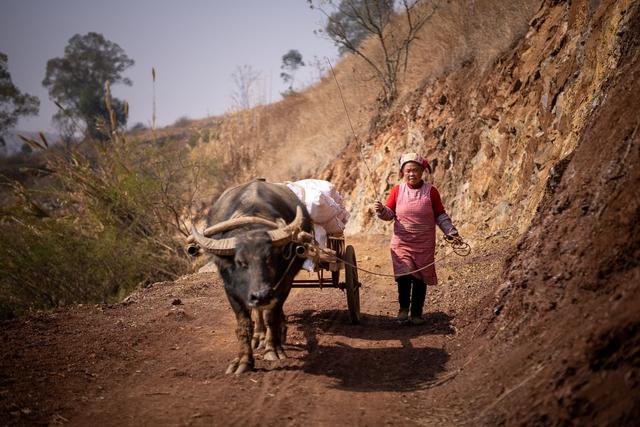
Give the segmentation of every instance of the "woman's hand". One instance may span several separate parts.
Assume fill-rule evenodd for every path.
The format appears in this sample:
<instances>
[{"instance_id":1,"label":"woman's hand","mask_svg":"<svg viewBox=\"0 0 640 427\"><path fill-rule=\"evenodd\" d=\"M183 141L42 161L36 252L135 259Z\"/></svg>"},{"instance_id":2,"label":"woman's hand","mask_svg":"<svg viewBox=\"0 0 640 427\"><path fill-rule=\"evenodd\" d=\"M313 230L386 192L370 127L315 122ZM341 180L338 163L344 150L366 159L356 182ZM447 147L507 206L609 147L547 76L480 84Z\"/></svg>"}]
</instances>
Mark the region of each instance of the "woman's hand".
<instances>
[{"instance_id":1,"label":"woman's hand","mask_svg":"<svg viewBox=\"0 0 640 427\"><path fill-rule=\"evenodd\" d=\"M464 243L464 242L461 236L457 233L453 234L445 235L445 238L448 242L456 244L460 244Z\"/></svg>"},{"instance_id":2,"label":"woman's hand","mask_svg":"<svg viewBox=\"0 0 640 427\"><path fill-rule=\"evenodd\" d=\"M373 207L377 214L381 214L384 209L384 205L379 201L375 201Z\"/></svg>"}]
</instances>

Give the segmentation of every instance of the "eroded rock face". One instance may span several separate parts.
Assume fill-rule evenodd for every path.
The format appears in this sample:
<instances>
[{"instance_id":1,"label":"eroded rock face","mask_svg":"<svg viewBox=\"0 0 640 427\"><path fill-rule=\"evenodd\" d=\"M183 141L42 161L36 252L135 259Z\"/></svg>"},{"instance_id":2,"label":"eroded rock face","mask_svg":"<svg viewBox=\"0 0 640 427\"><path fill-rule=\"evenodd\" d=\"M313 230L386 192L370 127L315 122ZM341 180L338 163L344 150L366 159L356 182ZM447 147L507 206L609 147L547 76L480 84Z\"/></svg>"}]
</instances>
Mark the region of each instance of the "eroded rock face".
<instances>
[{"instance_id":1,"label":"eroded rock face","mask_svg":"<svg viewBox=\"0 0 640 427\"><path fill-rule=\"evenodd\" d=\"M501 281L495 284L494 295L483 309L483 319L477 319L478 336L465 369L467 378L498 378L504 389L492 391L480 380L461 399L466 407L482 392L495 393L492 402L500 402L509 392L508 405L479 405L473 424L486 425L588 424L628 425L639 416L639 305L640 203L636 192L640 184L640 5L639 1L607 1L545 2L529 23L528 32L488 68L482 69L477 61L469 62L426 84L379 125L363 151L370 169L360 166L358 178L344 179L342 191L351 190L345 199L353 203L349 232L382 231L386 225L366 213L365 206L398 182L396 157L401 151L418 150L427 156L436 167L431 179L441 191L447 209L462 232L472 242L501 232L520 237L505 263ZM360 150L352 144L331 171L339 180L342 170L354 170Z\"/></svg>"},{"instance_id":2,"label":"eroded rock face","mask_svg":"<svg viewBox=\"0 0 640 427\"><path fill-rule=\"evenodd\" d=\"M527 32L491 66L482 69L477 59L467 60L441 77L426 83L378 125L362 150L368 167L361 164L361 151L355 142L345 149L341 159L332 165L326 173L346 193L352 214L347 233L367 231L386 232L388 225L374 219L366 207L377 198L385 199L390 188L398 182L397 157L401 152L414 150L423 153L435 166L433 175L429 178L440 190L446 207L463 234L473 240L497 232L521 233L526 230L543 196L546 184L555 165L574 150L590 114L602 101L604 90L616 74L624 48L621 41L629 22L634 1L609 1L596 3L584 1L567 3L545 2L529 23ZM360 171L357 177L350 175L355 170Z\"/></svg>"}]
</instances>

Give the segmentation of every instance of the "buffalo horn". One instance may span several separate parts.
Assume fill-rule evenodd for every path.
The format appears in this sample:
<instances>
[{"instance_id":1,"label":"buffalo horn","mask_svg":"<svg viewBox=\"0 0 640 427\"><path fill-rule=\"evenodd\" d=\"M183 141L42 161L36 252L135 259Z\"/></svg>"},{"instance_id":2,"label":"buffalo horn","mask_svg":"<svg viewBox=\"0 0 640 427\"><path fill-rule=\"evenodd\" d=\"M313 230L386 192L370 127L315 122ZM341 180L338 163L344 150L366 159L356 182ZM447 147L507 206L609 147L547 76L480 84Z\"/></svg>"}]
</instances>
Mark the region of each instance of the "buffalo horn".
<instances>
[{"instance_id":1,"label":"buffalo horn","mask_svg":"<svg viewBox=\"0 0 640 427\"><path fill-rule=\"evenodd\" d=\"M202 234L207 237L235 228L247 225L256 224L260 224L276 228L281 226L275 222L259 217L238 217L228 220L227 220L206 228ZM186 242L191 243L195 242L195 238L193 236L189 236Z\"/></svg>"},{"instance_id":2,"label":"buffalo horn","mask_svg":"<svg viewBox=\"0 0 640 427\"><path fill-rule=\"evenodd\" d=\"M218 239L214 239L206 237L198 232L195 226L196 225L192 225L192 235L195 241L201 247L217 255L222 256L229 256L234 254L235 250L236 242L235 238Z\"/></svg>"},{"instance_id":3,"label":"buffalo horn","mask_svg":"<svg viewBox=\"0 0 640 427\"><path fill-rule=\"evenodd\" d=\"M270 237L274 246L281 246L291 241L295 234L296 234L300 231L304 218L302 208L298 205L296 211L296 216L292 222L283 227L273 230L267 231Z\"/></svg>"},{"instance_id":4,"label":"buffalo horn","mask_svg":"<svg viewBox=\"0 0 640 427\"><path fill-rule=\"evenodd\" d=\"M194 224L192 226L192 236L188 239L194 241L203 248L217 255L224 256L229 256L233 255L235 251L236 241L235 237L222 239L212 239L198 232ZM270 237L274 246L280 246L286 244L294 237L294 233L298 233L302 225L304 218L302 208L297 205L296 216L292 222L276 229L268 231ZM277 226L277 223L258 217L240 217L224 221L206 229L205 234L213 235L240 226L252 224L261 224L273 227Z\"/></svg>"}]
</instances>

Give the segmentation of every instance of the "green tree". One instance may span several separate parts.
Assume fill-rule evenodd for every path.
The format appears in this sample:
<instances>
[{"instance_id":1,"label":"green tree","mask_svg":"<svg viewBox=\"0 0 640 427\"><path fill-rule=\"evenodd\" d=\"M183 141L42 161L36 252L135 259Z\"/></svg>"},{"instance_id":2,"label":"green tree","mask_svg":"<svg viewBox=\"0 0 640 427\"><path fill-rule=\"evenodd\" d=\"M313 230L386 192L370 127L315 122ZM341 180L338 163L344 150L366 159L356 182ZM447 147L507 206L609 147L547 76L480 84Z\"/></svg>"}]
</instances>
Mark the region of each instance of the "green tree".
<instances>
[{"instance_id":1,"label":"green tree","mask_svg":"<svg viewBox=\"0 0 640 427\"><path fill-rule=\"evenodd\" d=\"M364 60L375 77L381 84L385 105L391 104L398 95L398 81L401 73L406 71L410 46L417 37L419 31L435 12L436 6L429 1L407 0L307 0L311 8L319 10L327 19L324 32L339 48L341 54L350 52ZM363 49L362 42L369 37L373 38L378 46L382 59L377 59L376 55ZM391 28L391 22L397 23ZM401 20L405 21L403 26Z\"/></svg>"},{"instance_id":2,"label":"green tree","mask_svg":"<svg viewBox=\"0 0 640 427\"><path fill-rule=\"evenodd\" d=\"M302 55L299 51L295 49L291 49L286 53L282 57L282 61L281 68L284 72L281 72L280 76L285 84L289 84L287 93L290 94L294 92L293 87L294 82L295 78L295 74L299 68L305 66Z\"/></svg>"},{"instance_id":3,"label":"green tree","mask_svg":"<svg viewBox=\"0 0 640 427\"><path fill-rule=\"evenodd\" d=\"M53 118L61 130L71 133L77 131L76 123L81 122L84 126L84 135L103 140L106 136L100 131L101 123L109 123L110 119L105 102L105 85L108 81L112 85L121 83L130 86L132 83L130 79L123 77L123 72L135 63L119 45L106 39L100 34L92 32L85 35L75 34L69 41L65 49L64 56L51 59L47 62L46 75L42 83L48 89L50 98L63 108ZM127 121L126 107L122 101L111 97L112 108L115 113L116 126L125 126Z\"/></svg>"},{"instance_id":4,"label":"green tree","mask_svg":"<svg viewBox=\"0 0 640 427\"><path fill-rule=\"evenodd\" d=\"M9 129L15 126L19 117L24 116L37 115L39 110L40 101L37 97L21 92L13 83L8 68L8 56L0 51L0 145L4 145L4 133Z\"/></svg>"}]
</instances>

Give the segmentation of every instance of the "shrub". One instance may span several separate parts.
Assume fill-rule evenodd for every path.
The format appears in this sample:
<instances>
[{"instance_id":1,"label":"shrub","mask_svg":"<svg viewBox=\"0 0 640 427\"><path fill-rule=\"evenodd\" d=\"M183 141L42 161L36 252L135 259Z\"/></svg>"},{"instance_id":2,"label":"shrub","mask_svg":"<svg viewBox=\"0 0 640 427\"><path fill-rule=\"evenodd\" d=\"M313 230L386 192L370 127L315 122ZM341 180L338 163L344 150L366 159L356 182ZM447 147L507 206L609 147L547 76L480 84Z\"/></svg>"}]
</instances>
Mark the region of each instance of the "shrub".
<instances>
[{"instance_id":1,"label":"shrub","mask_svg":"<svg viewBox=\"0 0 640 427\"><path fill-rule=\"evenodd\" d=\"M152 258L151 248L126 235L122 235L116 227L111 226L93 234L82 234L69 218L38 220L34 219L29 223L17 224L5 223L0 225L0 273L3 278L0 282L0 319L5 319L19 314L26 309L40 309L80 302L108 302L125 292L129 291L137 284L151 278L153 274L144 265L145 258Z\"/></svg>"},{"instance_id":2,"label":"shrub","mask_svg":"<svg viewBox=\"0 0 640 427\"><path fill-rule=\"evenodd\" d=\"M179 118L174 122L173 126L178 127L185 127L191 124L193 120L186 116L183 116Z\"/></svg>"},{"instance_id":3,"label":"shrub","mask_svg":"<svg viewBox=\"0 0 640 427\"><path fill-rule=\"evenodd\" d=\"M136 122L135 124L130 127L130 131L135 132L146 130L149 128L143 123L141 122Z\"/></svg>"},{"instance_id":4,"label":"shrub","mask_svg":"<svg viewBox=\"0 0 640 427\"><path fill-rule=\"evenodd\" d=\"M4 178L5 193L0 218L0 318L8 318L29 309L40 309L81 302L108 302L120 298L141 284L174 278L188 271L191 263L184 251L184 237L189 234L185 221L190 215L190 208L200 174L210 175L209 165L203 167L187 158L187 149L176 142L162 145L127 140L119 131L113 129L108 142L88 141L45 152L47 159L45 169L51 175L28 188L14 179Z\"/></svg>"}]
</instances>

